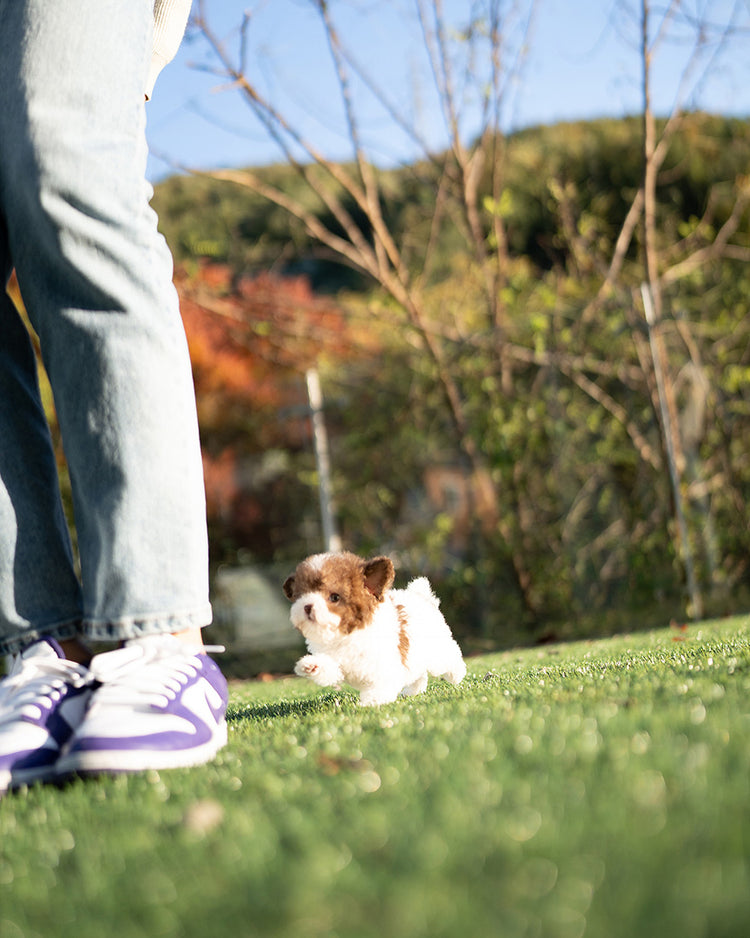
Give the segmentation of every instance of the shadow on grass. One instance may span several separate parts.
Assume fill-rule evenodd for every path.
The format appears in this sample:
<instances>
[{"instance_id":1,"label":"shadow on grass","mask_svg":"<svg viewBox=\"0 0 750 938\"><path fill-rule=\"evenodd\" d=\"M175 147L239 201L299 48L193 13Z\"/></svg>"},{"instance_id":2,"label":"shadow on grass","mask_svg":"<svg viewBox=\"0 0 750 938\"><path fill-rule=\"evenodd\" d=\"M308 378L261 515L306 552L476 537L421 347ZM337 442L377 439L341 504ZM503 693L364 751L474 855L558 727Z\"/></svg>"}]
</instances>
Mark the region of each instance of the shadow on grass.
<instances>
[{"instance_id":1,"label":"shadow on grass","mask_svg":"<svg viewBox=\"0 0 750 938\"><path fill-rule=\"evenodd\" d=\"M331 693L325 695L295 700L244 706L230 706L227 712L227 721L231 722L248 719L254 720L279 718L290 716L300 716L330 710L339 710L347 698Z\"/></svg>"},{"instance_id":2,"label":"shadow on grass","mask_svg":"<svg viewBox=\"0 0 750 938\"><path fill-rule=\"evenodd\" d=\"M304 698L263 703L247 704L230 704L226 716L228 722L238 722L244 720L267 720L293 716L300 717L318 713L335 712L379 712L379 707L362 707L359 701L359 694L353 691L343 690ZM414 706L433 705L441 701L453 699L471 688L481 687L487 690L488 684L497 684L500 679L498 675L488 672L483 676L469 675L458 688L445 681L434 679L430 684L428 690L415 696L399 696L395 703L411 702Z\"/></svg>"}]
</instances>

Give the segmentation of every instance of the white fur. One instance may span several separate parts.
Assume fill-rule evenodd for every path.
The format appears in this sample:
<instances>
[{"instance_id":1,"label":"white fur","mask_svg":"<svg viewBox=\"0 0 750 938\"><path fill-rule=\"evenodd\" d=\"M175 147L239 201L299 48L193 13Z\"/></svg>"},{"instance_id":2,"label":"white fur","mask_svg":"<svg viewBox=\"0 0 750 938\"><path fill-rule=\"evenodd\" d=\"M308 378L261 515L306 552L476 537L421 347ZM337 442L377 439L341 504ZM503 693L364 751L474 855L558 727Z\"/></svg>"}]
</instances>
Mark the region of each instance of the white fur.
<instances>
[{"instance_id":1,"label":"white fur","mask_svg":"<svg viewBox=\"0 0 750 938\"><path fill-rule=\"evenodd\" d=\"M309 592L297 598L291 608L291 621L303 634L310 653L300 658L294 672L322 686L336 686L344 682L359 690L361 705L378 705L393 701L399 694L414 695L425 690L430 675L458 684L467 672L459 646L454 640L427 579L421 576L410 583L406 589L387 590L369 622L346 635L338 629L339 619L319 593ZM399 648L401 625L397 611L399 605L404 608L405 628L409 644L404 665Z\"/></svg>"}]
</instances>

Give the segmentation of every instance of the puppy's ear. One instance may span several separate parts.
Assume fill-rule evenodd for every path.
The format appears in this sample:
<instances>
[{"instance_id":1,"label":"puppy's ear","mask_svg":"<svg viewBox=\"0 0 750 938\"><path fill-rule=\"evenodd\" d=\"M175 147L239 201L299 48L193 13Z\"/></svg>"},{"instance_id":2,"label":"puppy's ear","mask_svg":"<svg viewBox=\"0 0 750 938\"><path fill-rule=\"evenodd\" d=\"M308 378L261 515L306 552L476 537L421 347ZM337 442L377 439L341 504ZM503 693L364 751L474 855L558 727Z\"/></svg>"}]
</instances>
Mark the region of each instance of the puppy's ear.
<instances>
[{"instance_id":1,"label":"puppy's ear","mask_svg":"<svg viewBox=\"0 0 750 938\"><path fill-rule=\"evenodd\" d=\"M283 585L283 590L288 599L292 600L293 597L294 585L295 580L294 575L290 575L286 580Z\"/></svg>"},{"instance_id":2,"label":"puppy's ear","mask_svg":"<svg viewBox=\"0 0 750 938\"><path fill-rule=\"evenodd\" d=\"M392 585L395 577L394 565L389 558L384 556L380 556L364 562L363 573L366 589L376 597L378 601L382 600L384 592Z\"/></svg>"}]
</instances>

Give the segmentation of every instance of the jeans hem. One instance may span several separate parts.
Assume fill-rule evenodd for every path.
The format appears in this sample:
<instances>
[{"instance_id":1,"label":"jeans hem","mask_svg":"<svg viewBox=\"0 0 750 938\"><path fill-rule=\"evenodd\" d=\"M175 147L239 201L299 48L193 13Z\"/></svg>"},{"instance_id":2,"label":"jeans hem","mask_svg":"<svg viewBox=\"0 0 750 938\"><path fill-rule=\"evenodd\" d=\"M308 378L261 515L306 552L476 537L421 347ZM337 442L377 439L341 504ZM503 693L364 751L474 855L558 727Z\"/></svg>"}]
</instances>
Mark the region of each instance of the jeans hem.
<instances>
[{"instance_id":1,"label":"jeans hem","mask_svg":"<svg viewBox=\"0 0 750 938\"><path fill-rule=\"evenodd\" d=\"M31 628L19 633L12 638L0 639L0 655L16 655L38 641L45 638L52 638L59 642L79 637L81 633L81 627L80 618L48 626Z\"/></svg>"},{"instance_id":2,"label":"jeans hem","mask_svg":"<svg viewBox=\"0 0 750 938\"><path fill-rule=\"evenodd\" d=\"M212 618L212 611L210 603L195 610L176 613L157 613L140 616L131 616L104 620L85 618L81 630L84 637L92 641L119 641L159 634L174 633L196 628L202 628L210 625Z\"/></svg>"}]
</instances>

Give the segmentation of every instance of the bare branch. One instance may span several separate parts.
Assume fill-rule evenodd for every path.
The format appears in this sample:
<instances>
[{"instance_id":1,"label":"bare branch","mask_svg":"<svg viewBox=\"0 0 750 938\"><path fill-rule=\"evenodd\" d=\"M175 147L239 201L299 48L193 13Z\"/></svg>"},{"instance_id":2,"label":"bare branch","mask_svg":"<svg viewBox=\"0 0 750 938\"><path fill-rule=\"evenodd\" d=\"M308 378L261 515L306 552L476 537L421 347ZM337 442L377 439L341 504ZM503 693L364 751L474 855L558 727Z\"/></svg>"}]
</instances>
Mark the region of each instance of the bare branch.
<instances>
[{"instance_id":1,"label":"bare branch","mask_svg":"<svg viewBox=\"0 0 750 938\"><path fill-rule=\"evenodd\" d=\"M624 428L632 440L641 458L656 470L661 471L663 467L659 456L631 418L626 408L621 405L597 384L581 372L575 369L568 369L564 364L559 363L560 370L586 394L598 403L614 417Z\"/></svg>"},{"instance_id":2,"label":"bare branch","mask_svg":"<svg viewBox=\"0 0 750 938\"><path fill-rule=\"evenodd\" d=\"M335 234L321 222L315 214L281 190L263 181L257 174L247 170L214 170L202 172L194 171L194 175L201 175L233 183L252 190L287 211L291 215L301 221L310 235L345 258L355 267L377 278L378 270L377 259L358 228L345 212L341 212L341 221L349 240ZM335 204L335 200L328 195L326 204Z\"/></svg>"}]
</instances>

